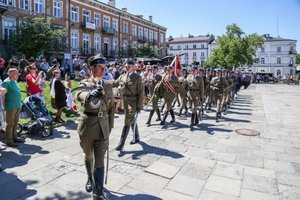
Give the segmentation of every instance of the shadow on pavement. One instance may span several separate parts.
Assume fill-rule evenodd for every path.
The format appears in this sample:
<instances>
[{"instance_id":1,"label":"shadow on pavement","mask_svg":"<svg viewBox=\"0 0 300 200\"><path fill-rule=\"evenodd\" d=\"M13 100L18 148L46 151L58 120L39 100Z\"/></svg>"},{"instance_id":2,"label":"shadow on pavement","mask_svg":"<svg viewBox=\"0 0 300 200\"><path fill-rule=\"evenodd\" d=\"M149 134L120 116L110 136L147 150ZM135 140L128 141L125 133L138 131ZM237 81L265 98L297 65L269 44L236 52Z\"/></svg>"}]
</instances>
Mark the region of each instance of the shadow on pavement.
<instances>
[{"instance_id":1,"label":"shadow on pavement","mask_svg":"<svg viewBox=\"0 0 300 200\"><path fill-rule=\"evenodd\" d=\"M109 192L108 190L108 195L110 200L118 200L116 199L125 200L161 200L163 199L155 196L154 196L146 194L133 194L135 195L121 193L117 192ZM115 195L113 194L117 194L120 196Z\"/></svg>"},{"instance_id":2,"label":"shadow on pavement","mask_svg":"<svg viewBox=\"0 0 300 200\"><path fill-rule=\"evenodd\" d=\"M206 131L208 134L213 135L214 133L214 131L221 132L232 132L232 130L228 129L221 128L217 128L219 127L213 124L201 123L196 126L194 126L194 131L198 131L196 130L202 131Z\"/></svg>"},{"instance_id":3,"label":"shadow on pavement","mask_svg":"<svg viewBox=\"0 0 300 200\"><path fill-rule=\"evenodd\" d=\"M156 147L152 146L140 141L141 142L137 143L141 145L143 149L142 150L132 151L123 151L117 156L121 157L125 155L126 154L132 154L132 159L137 160L141 156L149 154L153 154L157 155L170 157L175 159L182 158L183 156L183 155L176 152L170 151L166 149L158 147Z\"/></svg>"}]
</instances>

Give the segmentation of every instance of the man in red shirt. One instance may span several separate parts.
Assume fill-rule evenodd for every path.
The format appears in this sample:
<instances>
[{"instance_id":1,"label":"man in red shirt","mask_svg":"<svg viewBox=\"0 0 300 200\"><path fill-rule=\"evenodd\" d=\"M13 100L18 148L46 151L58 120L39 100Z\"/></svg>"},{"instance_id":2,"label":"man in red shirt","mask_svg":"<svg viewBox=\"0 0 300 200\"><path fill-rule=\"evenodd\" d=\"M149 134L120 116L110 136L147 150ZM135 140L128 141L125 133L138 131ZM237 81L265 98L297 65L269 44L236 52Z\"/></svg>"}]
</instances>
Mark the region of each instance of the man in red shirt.
<instances>
[{"instance_id":1,"label":"man in red shirt","mask_svg":"<svg viewBox=\"0 0 300 200\"><path fill-rule=\"evenodd\" d=\"M38 75L36 73L37 67L36 69L35 60L29 60L30 63L28 67L29 73L26 77L26 82L28 89L29 92L31 96L36 96L34 97L40 98L45 104L45 99L43 95L41 94L41 90L38 85L42 75L43 71L40 71Z\"/></svg>"}]
</instances>

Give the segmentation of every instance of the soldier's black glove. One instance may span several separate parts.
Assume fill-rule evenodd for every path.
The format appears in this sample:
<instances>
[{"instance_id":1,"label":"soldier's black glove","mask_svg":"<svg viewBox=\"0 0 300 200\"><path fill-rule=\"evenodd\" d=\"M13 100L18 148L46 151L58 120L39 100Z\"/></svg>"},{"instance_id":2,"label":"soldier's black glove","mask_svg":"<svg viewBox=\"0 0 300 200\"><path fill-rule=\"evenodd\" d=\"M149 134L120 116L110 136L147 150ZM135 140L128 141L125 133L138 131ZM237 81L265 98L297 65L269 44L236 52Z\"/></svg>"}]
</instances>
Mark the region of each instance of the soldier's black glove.
<instances>
[{"instance_id":1,"label":"soldier's black glove","mask_svg":"<svg viewBox=\"0 0 300 200\"><path fill-rule=\"evenodd\" d=\"M101 89L99 88L92 90L88 95L87 99L90 100L92 98L100 98L102 95L102 90L104 88L100 87L103 88Z\"/></svg>"}]
</instances>

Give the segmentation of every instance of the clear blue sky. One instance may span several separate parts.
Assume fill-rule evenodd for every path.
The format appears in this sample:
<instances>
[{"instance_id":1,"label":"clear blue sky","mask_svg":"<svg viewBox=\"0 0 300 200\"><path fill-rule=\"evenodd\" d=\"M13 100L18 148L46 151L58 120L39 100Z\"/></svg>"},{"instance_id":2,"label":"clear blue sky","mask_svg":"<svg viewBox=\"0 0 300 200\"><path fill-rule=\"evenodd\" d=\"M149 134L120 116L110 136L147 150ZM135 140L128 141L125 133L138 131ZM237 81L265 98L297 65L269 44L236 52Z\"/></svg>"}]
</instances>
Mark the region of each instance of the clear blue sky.
<instances>
[{"instance_id":1,"label":"clear blue sky","mask_svg":"<svg viewBox=\"0 0 300 200\"><path fill-rule=\"evenodd\" d=\"M203 35L209 33L216 35L220 35L225 34L226 26L235 22L246 34L256 33L261 34L270 34L277 37L277 18L278 20L278 33L280 37L297 40L297 50L300 54L300 0L180 0L116 0L116 8L121 8L126 7L130 13L143 15L144 19L148 19L149 14L153 16L153 22L161 25L167 28L167 37L171 35L174 37L187 36L188 34L197 35ZM106 4L109 0L102 0Z\"/></svg>"}]
</instances>

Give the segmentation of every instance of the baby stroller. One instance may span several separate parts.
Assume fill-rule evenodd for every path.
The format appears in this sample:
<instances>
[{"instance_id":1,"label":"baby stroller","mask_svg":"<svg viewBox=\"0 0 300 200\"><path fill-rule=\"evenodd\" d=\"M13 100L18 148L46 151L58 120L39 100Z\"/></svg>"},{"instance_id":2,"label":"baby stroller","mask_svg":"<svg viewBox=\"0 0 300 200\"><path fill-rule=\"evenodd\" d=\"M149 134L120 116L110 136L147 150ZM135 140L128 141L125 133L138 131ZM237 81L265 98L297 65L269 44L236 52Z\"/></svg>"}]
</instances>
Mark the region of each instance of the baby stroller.
<instances>
[{"instance_id":1,"label":"baby stroller","mask_svg":"<svg viewBox=\"0 0 300 200\"><path fill-rule=\"evenodd\" d=\"M28 131L28 133L33 134L40 133L43 137L47 137L53 133L53 129L52 118L49 113L48 110L42 100L36 97L32 96L27 96L23 102L22 100L22 106L20 114L20 118L22 119L26 119L30 118L30 121L22 125L18 123L17 129L17 133L19 134L23 132L21 131Z\"/></svg>"}]
</instances>

